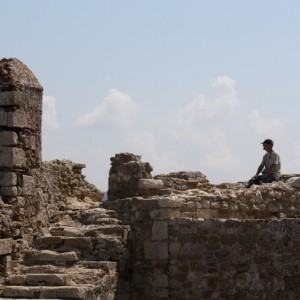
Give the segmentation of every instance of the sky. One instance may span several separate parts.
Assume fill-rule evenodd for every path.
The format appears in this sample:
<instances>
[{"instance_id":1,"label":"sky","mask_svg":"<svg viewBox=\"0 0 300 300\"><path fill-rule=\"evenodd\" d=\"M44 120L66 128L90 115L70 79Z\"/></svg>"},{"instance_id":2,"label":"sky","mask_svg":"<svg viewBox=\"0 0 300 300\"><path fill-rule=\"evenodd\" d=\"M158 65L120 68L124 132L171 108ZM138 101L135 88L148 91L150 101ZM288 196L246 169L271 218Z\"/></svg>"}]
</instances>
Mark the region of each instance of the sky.
<instances>
[{"instance_id":1,"label":"sky","mask_svg":"<svg viewBox=\"0 0 300 300\"><path fill-rule=\"evenodd\" d=\"M201 171L212 184L246 181L255 174L264 152L260 143L268 137L274 140L274 149L280 153L282 164L282 173L300 173L300 103L300 0L146 0L25 0L0 0L1 13L0 24L0 58L18 57L35 74L44 89L43 97L42 152L43 160L66 159L87 165L83 172L88 181L103 191L107 191L110 160L116 153L129 152L142 156L142 161L151 163L154 175L182 171Z\"/></svg>"}]
</instances>

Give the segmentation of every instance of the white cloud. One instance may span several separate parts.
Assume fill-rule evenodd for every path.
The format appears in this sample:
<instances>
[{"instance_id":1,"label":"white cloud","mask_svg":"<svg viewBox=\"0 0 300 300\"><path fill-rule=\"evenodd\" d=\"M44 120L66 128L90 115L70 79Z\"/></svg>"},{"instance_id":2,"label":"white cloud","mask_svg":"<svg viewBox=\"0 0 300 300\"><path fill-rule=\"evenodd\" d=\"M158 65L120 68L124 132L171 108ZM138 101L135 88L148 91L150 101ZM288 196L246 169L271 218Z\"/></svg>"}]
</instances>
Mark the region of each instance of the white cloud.
<instances>
[{"instance_id":1,"label":"white cloud","mask_svg":"<svg viewBox=\"0 0 300 300\"><path fill-rule=\"evenodd\" d=\"M57 119L57 116L55 104L55 98L52 96L44 96L43 99L43 125L45 125L53 129L58 129L59 127L59 123Z\"/></svg>"},{"instance_id":2,"label":"white cloud","mask_svg":"<svg viewBox=\"0 0 300 300\"><path fill-rule=\"evenodd\" d=\"M222 93L213 101L216 107L217 105L218 109L218 112L222 111L223 109L228 110L233 113L234 109L238 107L240 103L237 94L235 86L236 82L234 80L227 76L218 76L212 83L212 87L216 88L221 87L222 87L226 90Z\"/></svg>"},{"instance_id":3,"label":"white cloud","mask_svg":"<svg viewBox=\"0 0 300 300\"><path fill-rule=\"evenodd\" d=\"M232 113L240 104L235 87L235 81L227 76L219 76L211 84L213 88L223 88L219 94L211 99L201 94L194 97L194 99L183 107L179 108L169 117L167 121L171 127L172 135L178 138L191 136L191 138L195 138L195 134L198 135L200 131L205 131L208 126L212 126L210 122L215 122L220 120L229 113Z\"/></svg>"},{"instance_id":4,"label":"white cloud","mask_svg":"<svg viewBox=\"0 0 300 300\"><path fill-rule=\"evenodd\" d=\"M285 119L265 118L261 116L259 112L256 110L252 110L254 111L251 111L248 117L250 126L253 128L257 135L258 134L264 136L275 136L277 137L282 135L289 120Z\"/></svg>"},{"instance_id":5,"label":"white cloud","mask_svg":"<svg viewBox=\"0 0 300 300\"><path fill-rule=\"evenodd\" d=\"M124 128L128 128L132 125L133 121L133 116L138 113L140 109L139 105L134 102L129 95L115 89L111 89L108 94L105 98L92 112L84 114L77 119L77 123L81 126L90 126L95 124L100 121L112 124Z\"/></svg>"},{"instance_id":6,"label":"white cloud","mask_svg":"<svg viewBox=\"0 0 300 300\"><path fill-rule=\"evenodd\" d=\"M168 144L164 144L165 148L161 147L159 151L159 146L155 137L151 132L147 131L136 133L131 133L126 136L126 141L130 146L131 152L142 155L142 161L148 161L154 168L154 173L157 174L162 172L166 170L170 170L178 168L179 159L174 151L170 149ZM165 138L166 143L168 143L167 138Z\"/></svg>"},{"instance_id":7,"label":"white cloud","mask_svg":"<svg viewBox=\"0 0 300 300\"><path fill-rule=\"evenodd\" d=\"M285 159L281 159L283 160L282 168L284 173L294 173L299 174L300 164L300 144L297 142L293 142L288 149L285 149L285 151L282 156Z\"/></svg>"},{"instance_id":8,"label":"white cloud","mask_svg":"<svg viewBox=\"0 0 300 300\"><path fill-rule=\"evenodd\" d=\"M122 152L130 152L142 156L142 160L150 163L153 167L153 174L158 174L186 170L191 170L203 172L211 182L227 182L245 180L250 176L261 158L260 152L254 156L250 149L253 141L257 141L257 136L277 138L272 132L283 133L287 121L283 119L269 119L261 117L257 111L252 111L249 115L249 120L242 112L236 113L240 102L237 94L235 81L227 76L221 76L212 81L213 96L207 96L200 93L188 102L177 108L171 107L169 115L151 114L151 124L149 120L149 113L143 109L128 95L116 89L111 89L106 96L94 110L79 117L77 123L81 126L83 145L89 145L90 130L84 126L106 125L104 131L106 143L100 145L95 141L91 151L90 146L82 152L79 156L68 148L66 152L74 158L80 158L82 162L88 162L86 173L93 178L92 182L106 186L108 177L110 157ZM299 160L288 161L290 166L299 166ZM284 167L289 164L285 159ZM120 127L131 130L119 130ZM99 130L99 136L103 132ZM103 141L103 135L99 140ZM101 152L101 158L98 157Z\"/></svg>"}]
</instances>

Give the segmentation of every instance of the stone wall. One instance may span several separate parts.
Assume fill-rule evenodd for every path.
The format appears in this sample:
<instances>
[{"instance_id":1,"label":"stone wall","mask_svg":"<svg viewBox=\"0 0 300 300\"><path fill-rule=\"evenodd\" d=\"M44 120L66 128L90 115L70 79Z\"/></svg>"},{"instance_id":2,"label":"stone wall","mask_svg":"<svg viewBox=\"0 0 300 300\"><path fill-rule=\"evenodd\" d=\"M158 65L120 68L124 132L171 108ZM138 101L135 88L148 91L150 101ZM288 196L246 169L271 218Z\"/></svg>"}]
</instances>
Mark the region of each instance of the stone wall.
<instances>
[{"instance_id":1,"label":"stone wall","mask_svg":"<svg viewBox=\"0 0 300 300\"><path fill-rule=\"evenodd\" d=\"M217 185L211 184L201 172L179 172L162 175L157 175L152 179L139 178L140 183L133 197L124 197L126 193L119 192L123 197L104 202L103 206L117 211L123 223L131 226L128 242L128 255L121 260L120 277L116 297L120 299L264 299L297 299L300 295L300 255L298 251L300 228L300 175L283 175L280 182L245 188L245 183L225 183ZM133 179L128 176L127 181Z\"/></svg>"},{"instance_id":2,"label":"stone wall","mask_svg":"<svg viewBox=\"0 0 300 300\"><path fill-rule=\"evenodd\" d=\"M0 217L0 238L8 238L32 240L33 236L39 232L43 226L47 226L51 214L65 206L69 199L78 199L83 202L89 198L98 203L102 200L102 193L93 186L86 182L81 172L85 165L64 161L42 162L41 143L42 101L43 88L28 67L16 58L0 59L0 204L1 208Z\"/></svg>"},{"instance_id":3,"label":"stone wall","mask_svg":"<svg viewBox=\"0 0 300 300\"><path fill-rule=\"evenodd\" d=\"M111 157L111 167L109 172L108 187L108 199L112 200L120 198L124 198L138 195L139 189L140 179L151 179L152 177L151 173L152 169L151 165L146 162L142 162L141 156L128 153L121 153L114 156L116 157Z\"/></svg>"},{"instance_id":4,"label":"stone wall","mask_svg":"<svg viewBox=\"0 0 300 300\"><path fill-rule=\"evenodd\" d=\"M43 88L33 74L23 63L16 59L2 59L0 62L0 195L4 197L26 196L32 194L32 188L33 182L31 170L38 167L41 162L41 134L42 102L42 94Z\"/></svg>"},{"instance_id":5,"label":"stone wall","mask_svg":"<svg viewBox=\"0 0 300 300\"><path fill-rule=\"evenodd\" d=\"M123 263L124 267L121 274L117 299L256 299L297 299L300 294L300 259L299 246L300 222L299 218L286 218L291 212L289 207L300 200L299 191L280 183L272 185L266 185L247 190L243 188L236 193L229 189L225 191L231 194L231 198L227 197L228 205L224 212L222 207L220 195L212 196L209 201L206 195L175 195L149 198L137 197L103 203L106 207L117 209L124 223L131 224L128 246L130 255ZM243 205L253 206L252 198L247 196L251 191L252 195L260 194L260 210L258 215L253 210L246 213L244 207L240 206L238 218L230 217L238 211L230 209L230 206L239 208L238 199L243 200ZM268 209L269 201L277 202L275 194L280 190L285 196L287 202L281 212L283 217L274 214ZM208 216L213 215L223 215L223 218Z\"/></svg>"},{"instance_id":6,"label":"stone wall","mask_svg":"<svg viewBox=\"0 0 300 300\"><path fill-rule=\"evenodd\" d=\"M0 60L0 241L0 286L8 275L10 269L22 262L22 258L25 250L30 247L35 239L41 236L47 231L54 216L72 206L85 208L94 205L99 205L103 195L96 187L86 181L81 172L85 165L74 163L70 161L60 161L42 162L41 143L42 101L42 87L32 72L19 60L12 58Z\"/></svg>"},{"instance_id":7,"label":"stone wall","mask_svg":"<svg viewBox=\"0 0 300 300\"><path fill-rule=\"evenodd\" d=\"M281 182L246 188L244 183L225 183L218 185L211 184L201 172L182 172L152 176L151 164L142 162L141 156L128 153L120 153L111 158L108 195L110 201L102 202L103 194L94 186L88 183L81 172L85 165L65 160L61 161L41 162L41 127L42 87L29 69L17 59L1 59L0 64L0 289L0 297L23 298L29 293L32 297L49 298L104 299L246 299L298 299L300 295L300 218L300 177L282 176ZM58 288L51 273L55 269L61 279L60 273L69 276L70 266L74 282L65 282L63 287ZM51 286L41 286L41 272ZM34 274L26 273L29 267ZM54 265L49 266L49 258ZM36 286L31 281L34 277Z\"/></svg>"},{"instance_id":8,"label":"stone wall","mask_svg":"<svg viewBox=\"0 0 300 300\"><path fill-rule=\"evenodd\" d=\"M11 238L16 241L23 240L30 243L36 237L42 234L44 230L48 227L53 215L60 211L64 211L73 205L87 207L101 203L103 195L95 186L87 182L81 172L85 165L76 163L66 160L61 161L55 160L53 161L43 162L39 168L31 171L34 179L34 192L32 197L12 197L7 201L4 202L0 197L0 239Z\"/></svg>"}]
</instances>

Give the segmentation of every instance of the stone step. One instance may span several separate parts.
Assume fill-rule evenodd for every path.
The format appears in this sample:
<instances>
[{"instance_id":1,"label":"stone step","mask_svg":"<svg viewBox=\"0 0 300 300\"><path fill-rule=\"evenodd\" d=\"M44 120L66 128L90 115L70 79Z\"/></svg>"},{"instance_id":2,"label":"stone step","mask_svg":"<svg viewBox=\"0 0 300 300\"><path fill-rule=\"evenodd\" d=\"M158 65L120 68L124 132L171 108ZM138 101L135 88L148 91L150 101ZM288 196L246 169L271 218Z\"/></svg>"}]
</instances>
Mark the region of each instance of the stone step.
<instances>
[{"instance_id":1,"label":"stone step","mask_svg":"<svg viewBox=\"0 0 300 300\"><path fill-rule=\"evenodd\" d=\"M75 221L79 222L82 224L94 224L111 223L118 223L119 221L117 218L117 213L113 210L109 210L102 208L97 207L99 208L95 208L83 210L74 210L68 211L68 215Z\"/></svg>"},{"instance_id":2,"label":"stone step","mask_svg":"<svg viewBox=\"0 0 300 300\"><path fill-rule=\"evenodd\" d=\"M108 277L114 282L118 279L117 264L115 261L110 264L100 264L96 262L87 262L67 268L49 265L38 265L27 267L23 269L24 274L12 276L10 282L11 285L49 285L67 285L90 284L94 284L101 285L104 279Z\"/></svg>"},{"instance_id":3,"label":"stone step","mask_svg":"<svg viewBox=\"0 0 300 300\"><path fill-rule=\"evenodd\" d=\"M72 261L76 261L75 253L78 259L87 260L100 260L104 261L115 260L120 255L123 250L125 246L124 238L113 235L96 235L95 231L89 234L95 234L95 237L73 238L68 238L56 236L57 237L45 237L40 240L40 245L35 246L43 253L39 255L37 254L30 256L28 260L26 256L26 261L63 261L64 256L68 254L74 253L74 257ZM65 255L60 258L58 255L60 253ZM45 249L52 249L50 251Z\"/></svg>"},{"instance_id":4,"label":"stone step","mask_svg":"<svg viewBox=\"0 0 300 300\"><path fill-rule=\"evenodd\" d=\"M73 227L67 226L58 226L51 229L50 232L52 236L76 237L83 237L96 236L100 234L114 235L118 236L123 237L126 235L130 228L128 225L110 224L105 224L103 225L86 225Z\"/></svg>"},{"instance_id":5,"label":"stone step","mask_svg":"<svg viewBox=\"0 0 300 300\"><path fill-rule=\"evenodd\" d=\"M67 286L74 285L74 283L71 278L72 277L68 274L54 274L34 273L36 274L15 275L10 278L10 280L9 285L13 285L18 286L22 285L31 286Z\"/></svg>"},{"instance_id":6,"label":"stone step","mask_svg":"<svg viewBox=\"0 0 300 300\"><path fill-rule=\"evenodd\" d=\"M43 237L37 240L36 244L38 245L38 248L43 249L92 249L92 241L91 237L74 237L54 236L50 236L46 237Z\"/></svg>"},{"instance_id":7,"label":"stone step","mask_svg":"<svg viewBox=\"0 0 300 300\"><path fill-rule=\"evenodd\" d=\"M121 238L126 238L129 230L129 226L123 225L102 225L104 226L100 226L87 228L86 227L85 236L93 236L91 237L102 235L106 235L117 236Z\"/></svg>"},{"instance_id":8,"label":"stone step","mask_svg":"<svg viewBox=\"0 0 300 300\"><path fill-rule=\"evenodd\" d=\"M75 251L65 252L60 253L55 251L45 250L29 250L25 255L25 260L27 263L40 262L47 262L64 264L69 263L74 263L78 261L79 261L79 259Z\"/></svg>"},{"instance_id":9,"label":"stone step","mask_svg":"<svg viewBox=\"0 0 300 300\"><path fill-rule=\"evenodd\" d=\"M6 298L8 297L13 298L17 298L17 299L21 298L34 299L32 298L41 299L82 299L86 300L87 299L91 299L91 297L94 286L57 286L53 287L41 286L37 287L15 286L7 286L3 288L2 293L2 297Z\"/></svg>"},{"instance_id":10,"label":"stone step","mask_svg":"<svg viewBox=\"0 0 300 300\"><path fill-rule=\"evenodd\" d=\"M93 269L102 270L106 272L107 274L116 272L117 266L117 262L111 261L78 261L78 262L67 268L68 267L57 266L48 264L40 265L24 266L23 270L24 274L32 274L36 273L43 274L65 274L73 272L73 270L75 270L79 272L84 272L86 268L87 269Z\"/></svg>"}]
</instances>

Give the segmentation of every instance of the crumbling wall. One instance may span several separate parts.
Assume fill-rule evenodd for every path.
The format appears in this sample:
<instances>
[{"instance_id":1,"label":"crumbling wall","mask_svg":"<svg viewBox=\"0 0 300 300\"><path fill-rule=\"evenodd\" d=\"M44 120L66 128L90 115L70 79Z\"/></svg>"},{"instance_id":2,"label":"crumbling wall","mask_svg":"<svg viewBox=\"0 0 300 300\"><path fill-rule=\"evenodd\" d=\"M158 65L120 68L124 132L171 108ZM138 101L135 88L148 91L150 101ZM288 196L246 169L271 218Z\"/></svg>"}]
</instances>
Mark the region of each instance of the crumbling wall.
<instances>
[{"instance_id":1,"label":"crumbling wall","mask_svg":"<svg viewBox=\"0 0 300 300\"><path fill-rule=\"evenodd\" d=\"M85 166L67 161L56 161L42 163L41 144L42 98L42 87L34 75L25 64L14 58L0 60L0 203L1 209L0 238L24 238L30 241L35 234L40 231L42 227L47 225L48 219L53 211L61 209L72 197L83 201L88 197L99 203L102 198L101 192L85 181L81 171Z\"/></svg>"},{"instance_id":2,"label":"crumbling wall","mask_svg":"<svg viewBox=\"0 0 300 300\"><path fill-rule=\"evenodd\" d=\"M112 227L104 225L99 232L120 232L126 237L115 240L119 275L116 299L255 299L298 299L300 295L300 256L299 252L300 216L300 203L299 178L294 179L293 184L284 181L246 188L243 183L212 185L201 172L180 172L152 177L150 164L141 162L141 157L128 153L116 154L111 160L108 195L110 200L102 203L103 207L116 210L124 225L130 225L127 248L121 256L123 245L127 237L127 226L113 227L119 220L109 218L103 211L84 210L101 202L103 194L95 187L87 182L81 172L84 165L65 160L61 161L41 162L41 115L42 87L29 69L17 59L2 59L0 63L0 269L0 285L4 282L11 266L22 266L24 250L30 247L33 239L43 234L51 222L60 222L51 218L67 217L65 211L73 207L77 219L84 219L85 212L89 221L113 222ZM103 251L101 237L95 247L96 253L104 253L108 259L111 255L110 240ZM105 216L102 221L98 214Z\"/></svg>"},{"instance_id":3,"label":"crumbling wall","mask_svg":"<svg viewBox=\"0 0 300 300\"><path fill-rule=\"evenodd\" d=\"M15 238L31 234L32 230L32 221L35 215L36 198L35 197L36 181L33 175L34 170L40 166L41 162L41 143L42 91L44 90L34 75L23 63L16 59L2 59L0 62L0 193L3 217L1 219L1 237L11 237Z\"/></svg>"},{"instance_id":4,"label":"crumbling wall","mask_svg":"<svg viewBox=\"0 0 300 300\"><path fill-rule=\"evenodd\" d=\"M2 59L0 62L0 194L3 198L32 195L34 183L32 177L31 170L38 167L41 162L41 140L42 96L43 89L33 74L23 63L16 59Z\"/></svg>"},{"instance_id":5,"label":"crumbling wall","mask_svg":"<svg viewBox=\"0 0 300 300\"><path fill-rule=\"evenodd\" d=\"M138 195L139 189L139 184L141 179L151 179L152 177L151 173L152 169L151 165L146 162L142 162L141 156L128 153L122 153L114 155L116 156L111 158L111 167L109 172L108 187L108 196L109 200L112 200L120 198L124 198Z\"/></svg>"},{"instance_id":6,"label":"crumbling wall","mask_svg":"<svg viewBox=\"0 0 300 300\"><path fill-rule=\"evenodd\" d=\"M283 181L245 188L245 183L225 183L217 185L211 184L201 172L180 172L163 175L157 175L153 179L162 181L163 185L160 190L150 196L142 193L139 189L135 197L129 197L103 203L104 207L116 209L124 224L131 225L128 242L128 256L123 258L117 293L117 299L259 299L297 299L300 295L300 255L298 249L300 242L298 237L300 233L300 200L299 177L281 176ZM140 179L145 186L149 179Z\"/></svg>"},{"instance_id":7,"label":"crumbling wall","mask_svg":"<svg viewBox=\"0 0 300 300\"><path fill-rule=\"evenodd\" d=\"M41 145L42 99L43 88L34 75L25 64L14 58L0 60L0 237L1 241L0 252L0 284L8 271L11 261L22 261L22 254L31 244L35 237L40 236L48 226L54 213L66 209L74 203L84 203L85 206L99 204L102 200L103 194L94 186L87 182L81 172L85 165L74 163L70 161L60 161L42 162Z\"/></svg>"},{"instance_id":8,"label":"crumbling wall","mask_svg":"<svg viewBox=\"0 0 300 300\"><path fill-rule=\"evenodd\" d=\"M117 299L246 299L297 299L300 294L300 255L299 250L300 218L288 218L272 215L266 207L270 197L274 192L274 185L265 185L253 189L253 194L260 192L264 197L260 197L261 205L260 218L244 218L242 214L237 218L229 218L234 211L227 208L227 218L200 217L197 215L206 210L201 204L207 203L207 198L177 195L150 198L136 197L104 203L107 207L117 209L124 223L131 224L128 246L130 255L123 264L125 266L120 275ZM300 198L297 190L287 188L290 193L290 201L298 203ZM282 216L290 214L289 207L290 203L287 198L288 203L282 212ZM228 203L236 200L232 191L231 199L227 198ZM245 195L250 191L245 189L238 192ZM215 199L210 203L215 203L220 195L214 195ZM282 185L278 184L277 189L284 189ZM251 198L245 198L250 206ZM221 207L212 209L221 212Z\"/></svg>"}]
</instances>

